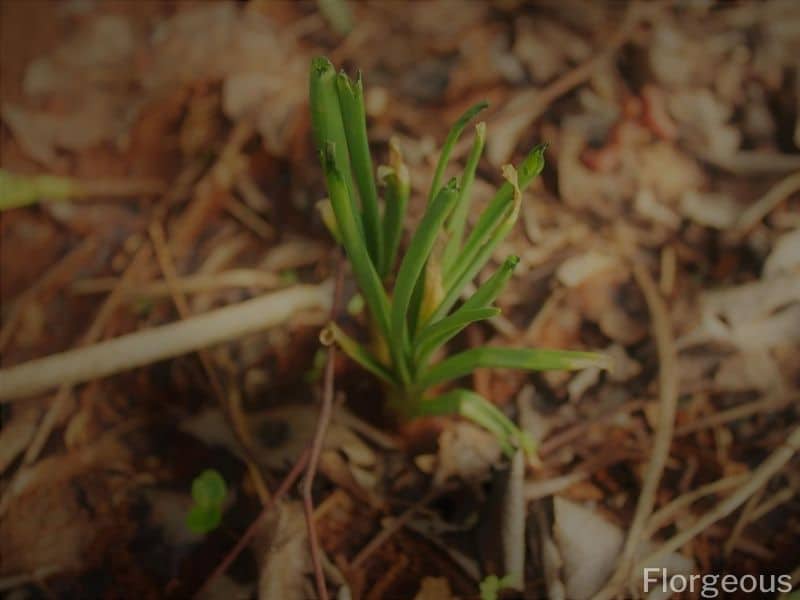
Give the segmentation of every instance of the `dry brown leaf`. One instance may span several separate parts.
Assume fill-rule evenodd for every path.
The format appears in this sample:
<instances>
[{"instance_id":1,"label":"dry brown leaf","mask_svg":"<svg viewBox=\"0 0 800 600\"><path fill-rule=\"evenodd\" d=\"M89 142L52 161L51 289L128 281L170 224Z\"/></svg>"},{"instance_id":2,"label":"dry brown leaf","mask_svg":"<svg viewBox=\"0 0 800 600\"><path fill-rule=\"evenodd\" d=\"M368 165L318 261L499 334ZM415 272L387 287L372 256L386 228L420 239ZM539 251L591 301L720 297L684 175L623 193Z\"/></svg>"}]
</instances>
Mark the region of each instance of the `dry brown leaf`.
<instances>
[{"instance_id":1,"label":"dry brown leaf","mask_svg":"<svg viewBox=\"0 0 800 600\"><path fill-rule=\"evenodd\" d=\"M121 543L119 516L112 505L110 490L99 475L84 475L71 478L48 478L13 499L0 519L0 575L16 575L54 567L61 571L82 570L98 562L108 549L110 543Z\"/></svg>"},{"instance_id":2,"label":"dry brown leaf","mask_svg":"<svg viewBox=\"0 0 800 600\"><path fill-rule=\"evenodd\" d=\"M623 345L630 345L643 339L647 333L647 321L640 316L643 309L641 299L632 287L627 269L619 267L595 274L587 278L578 286L574 288L570 299L578 308L586 319L596 322L600 328L610 339Z\"/></svg>"},{"instance_id":3,"label":"dry brown leaf","mask_svg":"<svg viewBox=\"0 0 800 600\"><path fill-rule=\"evenodd\" d=\"M554 537L561 554L564 566L563 571L567 597L574 600L590 600L606 582L616 567L618 555L621 551L624 539L623 531L592 510L582 505L556 496L554 500ZM692 572L693 562L678 554L673 553L661 560L659 564L647 565L653 568L664 568L671 576L677 573L688 574ZM649 554L653 544L645 542L636 554L644 557ZM634 582L640 575L635 573Z\"/></svg>"}]
</instances>

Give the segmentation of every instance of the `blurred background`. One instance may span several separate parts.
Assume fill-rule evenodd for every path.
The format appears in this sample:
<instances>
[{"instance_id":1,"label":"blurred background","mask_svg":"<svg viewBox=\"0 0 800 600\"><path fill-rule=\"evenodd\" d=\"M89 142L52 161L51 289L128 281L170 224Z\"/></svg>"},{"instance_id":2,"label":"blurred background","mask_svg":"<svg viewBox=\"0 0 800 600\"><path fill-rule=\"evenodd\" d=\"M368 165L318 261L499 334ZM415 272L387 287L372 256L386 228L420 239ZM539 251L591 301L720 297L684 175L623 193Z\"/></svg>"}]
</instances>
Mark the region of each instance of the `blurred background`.
<instances>
[{"instance_id":1,"label":"blurred background","mask_svg":"<svg viewBox=\"0 0 800 600\"><path fill-rule=\"evenodd\" d=\"M306 83L311 58L324 53L338 67L364 76L370 142L378 165L387 162L389 138L397 139L412 175L409 232L421 215L440 147L452 122L471 104L486 99L487 146L474 187L476 216L502 181L501 166L519 161L536 143L548 142L546 171L525 194L520 222L497 253L522 259L508 290L498 301L502 317L459 338L461 346L492 344L604 350L615 359L613 373L475 372L470 383L539 439L541 464L511 485L498 444L484 432L453 418L398 428L381 414L382 390L358 368L338 358L336 409L313 489L315 522L330 594L342 598L476 598L488 574L504 575L508 528L524 531L524 589L507 597L590 598L609 580L635 514L656 436L666 435L665 458L637 561L739 493L743 501L691 535L656 565L681 573L800 574L800 467L796 458L800 370L800 2L727 2L436 1L200 2L2 1L0 41L2 163L0 241L1 371L30 360L163 325L303 283L313 290L334 274L335 247L314 207L326 194L310 131ZM22 399L0 394L0 590L10 598L184 598L195 594L274 495L316 426L323 359L316 336L329 315L319 300L300 307L281 322L204 350L56 388L34 389ZM207 598L317 598L297 485L261 524L245 551L201 592ZM220 526L204 536L186 528L192 480L207 467L221 472L229 488ZM467 158L472 131L455 148L453 174ZM768 472L757 470L778 453L783 460ZM659 418L677 403L674 425ZM357 323L352 306L338 318ZM355 290L346 274L345 299Z\"/></svg>"}]
</instances>

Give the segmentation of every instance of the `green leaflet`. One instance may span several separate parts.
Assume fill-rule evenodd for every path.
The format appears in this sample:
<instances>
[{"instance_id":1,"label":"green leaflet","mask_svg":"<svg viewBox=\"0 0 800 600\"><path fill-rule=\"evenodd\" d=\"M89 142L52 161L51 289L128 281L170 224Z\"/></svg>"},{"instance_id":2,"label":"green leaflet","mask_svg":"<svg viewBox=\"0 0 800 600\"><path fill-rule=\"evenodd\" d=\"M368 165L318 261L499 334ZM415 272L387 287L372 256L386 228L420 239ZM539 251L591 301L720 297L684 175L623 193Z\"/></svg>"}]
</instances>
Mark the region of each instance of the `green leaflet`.
<instances>
[{"instance_id":1,"label":"green leaflet","mask_svg":"<svg viewBox=\"0 0 800 600\"><path fill-rule=\"evenodd\" d=\"M354 274L367 304L383 335L388 338L389 332L389 306L387 297L366 247L361 229L358 225L349 194L342 172L337 166L337 157L334 144L328 141L322 157L331 203L342 241L353 268Z\"/></svg>"},{"instance_id":2,"label":"green leaflet","mask_svg":"<svg viewBox=\"0 0 800 600\"><path fill-rule=\"evenodd\" d=\"M448 238L442 261L443 265L446 271L455 259L460 248L471 202L471 190L478 164L484 147L486 128L485 123L481 122L476 125L475 138L460 183L461 190L458 201L448 222L446 228Z\"/></svg>"},{"instance_id":3,"label":"green leaflet","mask_svg":"<svg viewBox=\"0 0 800 600\"><path fill-rule=\"evenodd\" d=\"M399 146L396 140L392 139L389 144L390 160L390 166L379 168L379 179L385 184L386 192L384 216L382 226L382 239L384 246L382 254L384 263L380 274L384 277L388 275L394 265L402 235L403 225L410 193L410 181L407 167L403 161Z\"/></svg>"},{"instance_id":4,"label":"green leaflet","mask_svg":"<svg viewBox=\"0 0 800 600\"><path fill-rule=\"evenodd\" d=\"M402 347L404 352L409 351L408 310L412 295L444 221L458 198L458 190L453 179L448 185L442 188L428 208L410 243L398 271L392 300L391 319L391 343Z\"/></svg>"},{"instance_id":5,"label":"green leaflet","mask_svg":"<svg viewBox=\"0 0 800 600\"><path fill-rule=\"evenodd\" d=\"M422 373L418 378L417 383L425 388L467 375L477 368L505 368L535 371L554 370L577 370L589 367L597 367L606 369L609 367L608 358L602 354L589 352L543 349L484 347L471 349L452 356L434 365Z\"/></svg>"},{"instance_id":6,"label":"green leaflet","mask_svg":"<svg viewBox=\"0 0 800 600\"><path fill-rule=\"evenodd\" d=\"M463 113L452 127L448 135L442 148L431 185L428 199L429 203L434 197L434 194L438 191L446 168L449 162L450 156L455 145L467 124L480 112L488 107L488 102L482 101L472 106Z\"/></svg>"},{"instance_id":7,"label":"green leaflet","mask_svg":"<svg viewBox=\"0 0 800 600\"><path fill-rule=\"evenodd\" d=\"M362 219L367 247L374 264L380 272L383 261L382 256L383 250L382 233L378 205L378 196L373 171L373 165L367 135L362 82L360 73L354 85L343 71L335 79L347 143L357 187L361 199Z\"/></svg>"},{"instance_id":8,"label":"green leaflet","mask_svg":"<svg viewBox=\"0 0 800 600\"><path fill-rule=\"evenodd\" d=\"M391 372L382 364L364 347L341 330L335 323L331 322L321 334L321 340L325 343L335 342L350 358L375 375L386 382L393 385L397 383Z\"/></svg>"},{"instance_id":9,"label":"green leaflet","mask_svg":"<svg viewBox=\"0 0 800 600\"><path fill-rule=\"evenodd\" d=\"M488 308L466 309L462 308L447 317L428 327L423 329L422 333L415 342L414 355L414 364L421 368L425 366L431 354L454 337L467 326L472 323L499 315L501 311L497 308Z\"/></svg>"},{"instance_id":10,"label":"green leaflet","mask_svg":"<svg viewBox=\"0 0 800 600\"><path fill-rule=\"evenodd\" d=\"M470 420L494 434L506 454L511 457L516 447L522 448L528 455L532 455L534 451L534 444L528 435L523 432L495 406L478 394L469 390L461 389L456 389L434 398L424 398L414 403L413 410L415 416L429 416L453 414L458 414Z\"/></svg>"}]
</instances>

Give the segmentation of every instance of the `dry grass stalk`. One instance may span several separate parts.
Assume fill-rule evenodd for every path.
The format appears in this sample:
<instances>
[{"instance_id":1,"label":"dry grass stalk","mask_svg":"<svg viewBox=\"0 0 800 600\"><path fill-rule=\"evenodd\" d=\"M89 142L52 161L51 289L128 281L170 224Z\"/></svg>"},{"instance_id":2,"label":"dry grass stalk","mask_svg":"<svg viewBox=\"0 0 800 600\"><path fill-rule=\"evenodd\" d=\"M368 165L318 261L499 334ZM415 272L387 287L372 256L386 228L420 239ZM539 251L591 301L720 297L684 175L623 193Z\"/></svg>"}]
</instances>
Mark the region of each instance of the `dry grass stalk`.
<instances>
[{"instance_id":1,"label":"dry grass stalk","mask_svg":"<svg viewBox=\"0 0 800 600\"><path fill-rule=\"evenodd\" d=\"M0 402L8 402L41 393L57 385L74 384L110 375L235 339L243 335L285 323L296 311L315 309L327 310L330 306L331 284L327 282L317 285L299 285L206 313L183 321L125 335L87 347L70 350L0 370Z\"/></svg>"},{"instance_id":2,"label":"dry grass stalk","mask_svg":"<svg viewBox=\"0 0 800 600\"><path fill-rule=\"evenodd\" d=\"M770 478L779 472L800 448L800 426L792 431L784 443L780 446L754 471L750 475L744 484L737 491L699 519L690 527L684 530L666 542L657 550L640 562L634 572L641 573L644 566L653 564L669 554L678 550L700 533L713 524L729 515L745 502L768 482Z\"/></svg>"},{"instance_id":3,"label":"dry grass stalk","mask_svg":"<svg viewBox=\"0 0 800 600\"><path fill-rule=\"evenodd\" d=\"M633 270L635 278L643 293L652 318L659 359L659 422L655 432L652 454L645 475L635 514L632 522L619 560L617 569L606 586L596 595L596 600L611 600L627 582L631 572L630 568L646 532L646 526L655 505L656 494L662 474L668 458L673 435L678 396L678 386L676 354L669 313L660 296L655 283L647 270L638 263L634 263Z\"/></svg>"}]
</instances>

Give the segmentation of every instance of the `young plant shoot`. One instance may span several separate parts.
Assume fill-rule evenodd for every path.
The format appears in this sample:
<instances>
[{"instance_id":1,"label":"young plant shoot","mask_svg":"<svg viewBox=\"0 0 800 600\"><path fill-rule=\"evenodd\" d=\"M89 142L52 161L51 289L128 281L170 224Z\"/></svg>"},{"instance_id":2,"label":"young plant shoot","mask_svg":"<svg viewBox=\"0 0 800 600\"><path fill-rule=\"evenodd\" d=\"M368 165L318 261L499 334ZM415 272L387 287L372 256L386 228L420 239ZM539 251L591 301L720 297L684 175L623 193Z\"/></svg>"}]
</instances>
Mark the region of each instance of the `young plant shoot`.
<instances>
[{"instance_id":1,"label":"young plant shoot","mask_svg":"<svg viewBox=\"0 0 800 600\"><path fill-rule=\"evenodd\" d=\"M518 219L523 191L544 167L544 145L536 146L516 169L508 164L502 170L505 181L469 232L465 231L470 207L470 191L485 142L485 123L477 123L475 139L462 176L443 183L451 152L468 122L487 106L483 101L467 110L452 128L442 149L429 193L426 210L404 253L398 257L410 187L409 173L396 143L390 142L390 164L376 170L384 194L381 206L368 142L361 75L353 83L344 72L337 74L328 58L313 59L310 76L310 104L313 130L330 196L319 205L324 223L345 250L369 317L373 343L363 346L332 322L321 336L325 343L336 343L352 359L388 385L389 406L405 418L456 413L493 432L508 455L518 446L532 454L534 444L492 403L471 390L443 387L479 368L542 370L568 370L607 365L606 357L595 353L557 350L485 347L463 351L430 364L440 349L472 323L494 317L501 311L492 305L512 275L519 258L509 255L496 272L459 306L464 288L479 274Z\"/></svg>"},{"instance_id":2,"label":"young plant shoot","mask_svg":"<svg viewBox=\"0 0 800 600\"><path fill-rule=\"evenodd\" d=\"M206 469L193 480L191 494L194 502L186 516L186 525L193 533L204 534L214 530L221 522L224 504L227 493L227 486L221 475L215 469Z\"/></svg>"}]
</instances>

